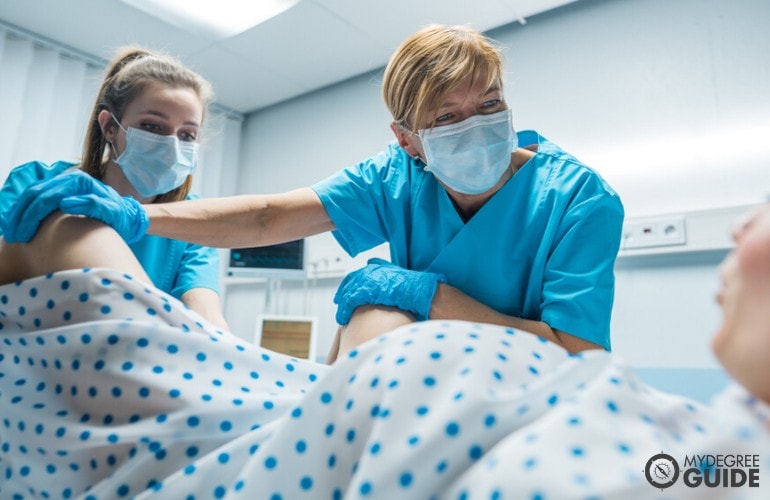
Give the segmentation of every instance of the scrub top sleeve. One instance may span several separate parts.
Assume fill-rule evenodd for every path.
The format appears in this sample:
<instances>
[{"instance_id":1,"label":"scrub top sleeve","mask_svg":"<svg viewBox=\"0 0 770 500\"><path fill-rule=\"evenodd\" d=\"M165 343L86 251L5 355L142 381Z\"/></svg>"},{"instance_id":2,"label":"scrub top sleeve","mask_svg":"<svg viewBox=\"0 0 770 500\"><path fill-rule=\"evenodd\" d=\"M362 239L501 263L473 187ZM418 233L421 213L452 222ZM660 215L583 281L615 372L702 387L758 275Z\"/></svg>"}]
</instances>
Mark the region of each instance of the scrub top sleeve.
<instances>
[{"instance_id":1,"label":"scrub top sleeve","mask_svg":"<svg viewBox=\"0 0 770 500\"><path fill-rule=\"evenodd\" d=\"M173 287L169 294L179 299L186 292L195 288L208 288L219 294L219 250L214 248L188 243L185 248L176 275Z\"/></svg>"},{"instance_id":2,"label":"scrub top sleeve","mask_svg":"<svg viewBox=\"0 0 770 500\"><path fill-rule=\"evenodd\" d=\"M405 183L403 169L399 169L398 152L391 146L388 150L357 165L338 172L312 186L337 229L332 233L346 252L352 256L381 244L389 239L388 225L403 215L403 210L400 206L408 196L403 196Z\"/></svg>"},{"instance_id":3,"label":"scrub top sleeve","mask_svg":"<svg viewBox=\"0 0 770 500\"><path fill-rule=\"evenodd\" d=\"M9 209L16 201L22 192L32 185L40 181L52 178L71 167L76 163L60 161L50 165L37 161L33 161L18 166L12 169L0 190L0 215Z\"/></svg>"},{"instance_id":4,"label":"scrub top sleeve","mask_svg":"<svg viewBox=\"0 0 770 500\"><path fill-rule=\"evenodd\" d=\"M614 295L614 265L620 243L624 213L621 201L614 192L603 191L577 202L566 214L561 225L561 234L548 262L544 277L543 302L541 319L551 327L595 343L610 351L610 318Z\"/></svg>"},{"instance_id":5,"label":"scrub top sleeve","mask_svg":"<svg viewBox=\"0 0 770 500\"><path fill-rule=\"evenodd\" d=\"M187 291L196 288L208 288L219 294L219 249L174 240L172 244L184 244L184 246L170 294L179 299ZM200 199L199 195L191 194L187 196L187 200Z\"/></svg>"}]
</instances>

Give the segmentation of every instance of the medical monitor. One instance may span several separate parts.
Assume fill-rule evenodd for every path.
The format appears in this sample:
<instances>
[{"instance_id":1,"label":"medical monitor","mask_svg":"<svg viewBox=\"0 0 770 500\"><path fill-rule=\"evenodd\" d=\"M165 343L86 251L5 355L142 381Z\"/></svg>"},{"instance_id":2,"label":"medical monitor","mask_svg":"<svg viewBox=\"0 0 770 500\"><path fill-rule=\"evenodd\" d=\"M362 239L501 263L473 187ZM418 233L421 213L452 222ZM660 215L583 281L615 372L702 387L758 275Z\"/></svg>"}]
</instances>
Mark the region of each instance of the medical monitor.
<instances>
[{"instance_id":1,"label":"medical monitor","mask_svg":"<svg viewBox=\"0 0 770 500\"><path fill-rule=\"evenodd\" d=\"M317 337L317 318L310 316L294 316L265 314L258 317L253 342L261 347L297 358L315 361Z\"/></svg>"},{"instance_id":2,"label":"medical monitor","mask_svg":"<svg viewBox=\"0 0 770 500\"><path fill-rule=\"evenodd\" d=\"M266 246L235 249L230 249L228 271L228 276L255 277L260 277L282 279L306 279L306 271L305 240L301 239L284 243Z\"/></svg>"}]
</instances>

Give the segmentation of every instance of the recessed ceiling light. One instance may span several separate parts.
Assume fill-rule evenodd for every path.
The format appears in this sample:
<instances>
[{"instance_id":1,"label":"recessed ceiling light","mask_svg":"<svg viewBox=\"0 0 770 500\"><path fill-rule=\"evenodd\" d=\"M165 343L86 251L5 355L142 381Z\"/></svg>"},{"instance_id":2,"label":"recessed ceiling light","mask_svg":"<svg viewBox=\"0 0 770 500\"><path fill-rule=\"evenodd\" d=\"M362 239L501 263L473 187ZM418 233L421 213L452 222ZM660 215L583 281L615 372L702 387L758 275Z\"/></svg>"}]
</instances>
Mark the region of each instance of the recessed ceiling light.
<instances>
[{"instance_id":1,"label":"recessed ceiling light","mask_svg":"<svg viewBox=\"0 0 770 500\"><path fill-rule=\"evenodd\" d=\"M214 40L219 40L230 37L247 30L277 15L295 5L300 0L121 0L125 3L194 34Z\"/></svg>"}]
</instances>

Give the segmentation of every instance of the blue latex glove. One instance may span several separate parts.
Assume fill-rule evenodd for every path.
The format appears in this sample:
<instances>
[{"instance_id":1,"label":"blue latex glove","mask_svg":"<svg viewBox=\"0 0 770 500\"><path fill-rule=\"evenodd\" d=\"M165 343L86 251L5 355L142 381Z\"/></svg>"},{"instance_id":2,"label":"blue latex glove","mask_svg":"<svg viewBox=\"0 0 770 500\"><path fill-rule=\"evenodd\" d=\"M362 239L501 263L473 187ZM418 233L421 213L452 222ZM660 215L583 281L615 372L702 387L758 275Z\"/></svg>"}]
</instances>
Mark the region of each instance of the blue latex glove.
<instances>
[{"instance_id":1,"label":"blue latex glove","mask_svg":"<svg viewBox=\"0 0 770 500\"><path fill-rule=\"evenodd\" d=\"M439 282L446 283L446 277L441 274L408 270L381 259L371 259L366 266L347 275L342 281L334 297L334 303L338 305L336 316L337 324L346 325L356 308L363 305L375 305L392 306L413 313L419 321L428 320L431 305Z\"/></svg>"},{"instance_id":2,"label":"blue latex glove","mask_svg":"<svg viewBox=\"0 0 770 500\"><path fill-rule=\"evenodd\" d=\"M75 170L33 185L25 190L14 205L0 216L0 224L5 238L9 243L27 242L33 238L43 220L56 210L75 215L82 215L99 220L114 228L128 244L137 241L146 233L149 223L149 218L140 203L130 197L122 197L113 189L81 171Z\"/></svg>"}]
</instances>

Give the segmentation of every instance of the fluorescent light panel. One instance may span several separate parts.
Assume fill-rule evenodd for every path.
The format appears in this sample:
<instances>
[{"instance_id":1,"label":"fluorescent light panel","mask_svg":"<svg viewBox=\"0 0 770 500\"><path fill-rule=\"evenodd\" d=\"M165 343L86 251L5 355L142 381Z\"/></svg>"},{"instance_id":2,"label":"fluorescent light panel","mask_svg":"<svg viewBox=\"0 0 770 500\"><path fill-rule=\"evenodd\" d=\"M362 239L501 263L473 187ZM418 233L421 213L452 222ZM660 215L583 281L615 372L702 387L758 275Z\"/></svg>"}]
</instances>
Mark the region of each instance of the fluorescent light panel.
<instances>
[{"instance_id":1,"label":"fluorescent light panel","mask_svg":"<svg viewBox=\"0 0 770 500\"><path fill-rule=\"evenodd\" d=\"M214 40L219 40L230 37L247 30L283 12L296 4L300 0L121 0L125 3L187 31Z\"/></svg>"}]
</instances>

